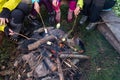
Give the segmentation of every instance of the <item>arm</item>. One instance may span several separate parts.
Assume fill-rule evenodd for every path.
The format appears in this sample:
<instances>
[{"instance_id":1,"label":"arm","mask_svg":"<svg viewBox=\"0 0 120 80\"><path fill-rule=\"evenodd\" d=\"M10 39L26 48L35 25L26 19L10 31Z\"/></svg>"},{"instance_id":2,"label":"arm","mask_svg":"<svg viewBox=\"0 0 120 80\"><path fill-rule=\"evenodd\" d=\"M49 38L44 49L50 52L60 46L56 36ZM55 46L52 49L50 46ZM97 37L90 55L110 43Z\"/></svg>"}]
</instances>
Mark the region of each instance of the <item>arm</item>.
<instances>
[{"instance_id":1,"label":"arm","mask_svg":"<svg viewBox=\"0 0 120 80\"><path fill-rule=\"evenodd\" d=\"M1 4L2 4L0 16L0 25L4 25L4 24L8 23L8 19L10 15L10 12L15 9L20 2L22 0L7 0L9 1L4 2L6 1L2 1ZM13 4L15 5L12 5Z\"/></svg>"},{"instance_id":2,"label":"arm","mask_svg":"<svg viewBox=\"0 0 120 80\"><path fill-rule=\"evenodd\" d=\"M32 0L33 5L34 3L34 8L38 14L40 12L40 8L39 4L40 0Z\"/></svg>"},{"instance_id":3,"label":"arm","mask_svg":"<svg viewBox=\"0 0 120 80\"><path fill-rule=\"evenodd\" d=\"M83 0L78 0L77 5L78 8L79 6L81 10L83 7Z\"/></svg>"},{"instance_id":4,"label":"arm","mask_svg":"<svg viewBox=\"0 0 120 80\"><path fill-rule=\"evenodd\" d=\"M81 9L83 9L83 0L78 0L76 8L74 11L75 16L77 16L80 12Z\"/></svg>"},{"instance_id":5,"label":"arm","mask_svg":"<svg viewBox=\"0 0 120 80\"><path fill-rule=\"evenodd\" d=\"M2 8L6 8L10 10L10 11L14 10L21 1L22 0L9 0L6 2L5 3L2 7Z\"/></svg>"}]
</instances>

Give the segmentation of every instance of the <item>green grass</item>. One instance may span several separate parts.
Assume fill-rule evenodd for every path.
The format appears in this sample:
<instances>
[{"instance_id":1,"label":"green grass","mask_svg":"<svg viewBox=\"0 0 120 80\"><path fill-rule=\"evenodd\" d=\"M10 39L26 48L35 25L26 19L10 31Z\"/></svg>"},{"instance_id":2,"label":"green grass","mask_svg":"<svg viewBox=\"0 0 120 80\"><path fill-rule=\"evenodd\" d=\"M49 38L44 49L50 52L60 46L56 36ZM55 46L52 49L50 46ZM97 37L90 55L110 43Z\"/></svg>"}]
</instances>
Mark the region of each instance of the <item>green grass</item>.
<instances>
[{"instance_id":1,"label":"green grass","mask_svg":"<svg viewBox=\"0 0 120 80\"><path fill-rule=\"evenodd\" d=\"M85 42L86 49L87 49L85 54L90 56L91 58L90 60L91 64L89 73L86 74L88 78L88 80L119 80L120 78L120 58L118 54L113 48L100 33L100 32L96 30L91 32L90 32L87 34L85 35L88 35L83 38Z\"/></svg>"},{"instance_id":2,"label":"green grass","mask_svg":"<svg viewBox=\"0 0 120 80\"><path fill-rule=\"evenodd\" d=\"M113 8L115 13L116 13L116 15L120 16L120 6L119 8L120 4L120 0L116 0L117 2Z\"/></svg>"}]
</instances>

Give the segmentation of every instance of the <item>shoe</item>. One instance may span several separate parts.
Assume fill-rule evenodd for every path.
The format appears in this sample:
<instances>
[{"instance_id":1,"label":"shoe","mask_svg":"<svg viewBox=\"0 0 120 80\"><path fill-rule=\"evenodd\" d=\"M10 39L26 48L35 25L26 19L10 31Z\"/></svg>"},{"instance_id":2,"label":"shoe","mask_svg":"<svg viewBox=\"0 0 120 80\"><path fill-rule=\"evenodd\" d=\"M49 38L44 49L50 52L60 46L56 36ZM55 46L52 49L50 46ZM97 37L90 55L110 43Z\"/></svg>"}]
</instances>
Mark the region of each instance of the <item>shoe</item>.
<instances>
[{"instance_id":1,"label":"shoe","mask_svg":"<svg viewBox=\"0 0 120 80\"><path fill-rule=\"evenodd\" d=\"M13 22L15 21L11 20L9 24L5 27L4 31L6 36L8 37L13 41L17 42L19 37L19 33L21 32L21 27L22 29L23 25L22 23L17 24ZM17 34L12 35L8 35L10 34L10 30L9 32L10 29Z\"/></svg>"},{"instance_id":2,"label":"shoe","mask_svg":"<svg viewBox=\"0 0 120 80\"><path fill-rule=\"evenodd\" d=\"M73 10L69 9L67 18L68 22L72 22L73 16Z\"/></svg>"},{"instance_id":3,"label":"shoe","mask_svg":"<svg viewBox=\"0 0 120 80\"><path fill-rule=\"evenodd\" d=\"M86 28L87 30L91 30L95 28L97 24L95 23L89 23L87 27Z\"/></svg>"},{"instance_id":4,"label":"shoe","mask_svg":"<svg viewBox=\"0 0 120 80\"><path fill-rule=\"evenodd\" d=\"M53 11L54 12L49 12L48 15L49 15L49 19L48 20L50 25L54 25L55 23L55 12Z\"/></svg>"},{"instance_id":5,"label":"shoe","mask_svg":"<svg viewBox=\"0 0 120 80\"><path fill-rule=\"evenodd\" d=\"M41 26L42 25L37 19L37 18L31 15L30 15L26 18L28 18L29 23L35 26Z\"/></svg>"},{"instance_id":6,"label":"shoe","mask_svg":"<svg viewBox=\"0 0 120 80\"><path fill-rule=\"evenodd\" d=\"M60 21L61 16L61 12L59 11L56 12L56 17L55 18L57 23L61 22Z\"/></svg>"},{"instance_id":7,"label":"shoe","mask_svg":"<svg viewBox=\"0 0 120 80\"><path fill-rule=\"evenodd\" d=\"M17 42L19 37L18 38L19 35L18 34L20 33L21 29L23 26L22 22L21 24L17 24L11 21L10 26L11 24L11 28L9 29L11 29L16 33L18 33L11 36L10 35L10 39Z\"/></svg>"},{"instance_id":8,"label":"shoe","mask_svg":"<svg viewBox=\"0 0 120 80\"><path fill-rule=\"evenodd\" d=\"M81 24L82 24L86 21L88 17L84 15L82 15L82 17L79 22Z\"/></svg>"}]
</instances>

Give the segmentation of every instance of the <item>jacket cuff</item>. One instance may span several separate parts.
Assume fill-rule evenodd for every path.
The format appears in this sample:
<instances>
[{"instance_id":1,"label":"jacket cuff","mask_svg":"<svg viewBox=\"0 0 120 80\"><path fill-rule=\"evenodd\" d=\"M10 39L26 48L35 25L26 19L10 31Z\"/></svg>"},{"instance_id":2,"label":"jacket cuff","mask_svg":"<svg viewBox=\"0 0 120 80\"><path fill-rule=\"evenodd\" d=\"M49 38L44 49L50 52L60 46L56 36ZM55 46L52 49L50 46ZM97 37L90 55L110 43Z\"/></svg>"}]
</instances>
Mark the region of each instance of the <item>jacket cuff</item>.
<instances>
[{"instance_id":1,"label":"jacket cuff","mask_svg":"<svg viewBox=\"0 0 120 80\"><path fill-rule=\"evenodd\" d=\"M36 2L40 2L40 0L36 0L32 0L32 4L33 3L36 1Z\"/></svg>"},{"instance_id":2,"label":"jacket cuff","mask_svg":"<svg viewBox=\"0 0 120 80\"><path fill-rule=\"evenodd\" d=\"M5 18L9 18L10 17L10 13L11 13L9 9L5 8L4 7L1 13L0 12L0 17Z\"/></svg>"}]
</instances>

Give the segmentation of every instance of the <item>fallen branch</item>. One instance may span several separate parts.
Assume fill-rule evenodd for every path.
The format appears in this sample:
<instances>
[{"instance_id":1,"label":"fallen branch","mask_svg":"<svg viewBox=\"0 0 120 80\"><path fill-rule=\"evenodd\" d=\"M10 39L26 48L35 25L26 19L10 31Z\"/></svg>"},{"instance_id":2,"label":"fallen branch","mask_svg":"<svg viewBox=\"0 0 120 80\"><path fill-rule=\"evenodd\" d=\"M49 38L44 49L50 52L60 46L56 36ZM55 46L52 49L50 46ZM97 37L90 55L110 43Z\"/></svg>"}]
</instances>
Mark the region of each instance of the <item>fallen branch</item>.
<instances>
[{"instance_id":1,"label":"fallen branch","mask_svg":"<svg viewBox=\"0 0 120 80\"><path fill-rule=\"evenodd\" d=\"M90 57L84 55L76 54L60 54L59 57L62 58L76 58L85 59L89 59Z\"/></svg>"},{"instance_id":2,"label":"fallen branch","mask_svg":"<svg viewBox=\"0 0 120 80\"><path fill-rule=\"evenodd\" d=\"M39 46L39 45L43 44L48 41L56 38L54 37L56 36L51 35L49 36L47 36L33 43L28 45L28 50L32 50L38 48Z\"/></svg>"},{"instance_id":3,"label":"fallen branch","mask_svg":"<svg viewBox=\"0 0 120 80\"><path fill-rule=\"evenodd\" d=\"M63 72L61 66L60 60L57 56L57 60L58 72L60 80L64 80Z\"/></svg>"},{"instance_id":4,"label":"fallen branch","mask_svg":"<svg viewBox=\"0 0 120 80\"><path fill-rule=\"evenodd\" d=\"M5 71L0 71L0 75L3 76L10 75L14 73L14 71L12 70L3 70Z\"/></svg>"},{"instance_id":5,"label":"fallen branch","mask_svg":"<svg viewBox=\"0 0 120 80\"><path fill-rule=\"evenodd\" d=\"M25 39L30 40L39 40L35 38L30 38L22 34L15 32L14 31L14 36L15 34L25 38Z\"/></svg>"},{"instance_id":6,"label":"fallen branch","mask_svg":"<svg viewBox=\"0 0 120 80\"><path fill-rule=\"evenodd\" d=\"M39 33L44 32L44 28L40 28L36 30L35 29L34 33L37 32ZM46 27L48 31L49 31L55 28L53 27Z\"/></svg>"}]
</instances>

